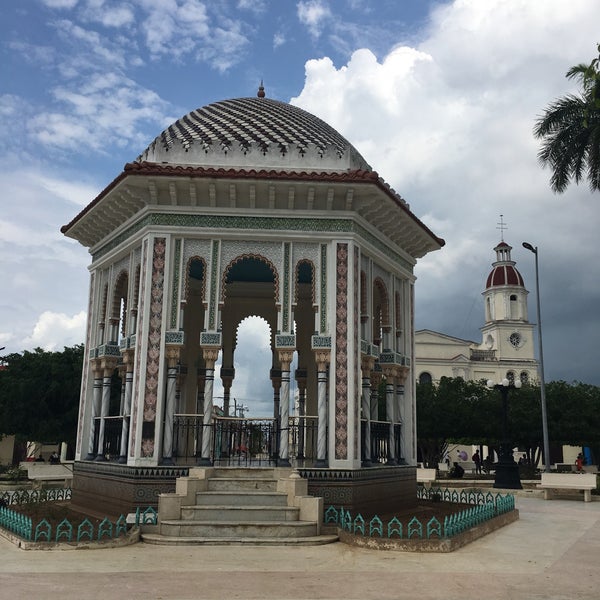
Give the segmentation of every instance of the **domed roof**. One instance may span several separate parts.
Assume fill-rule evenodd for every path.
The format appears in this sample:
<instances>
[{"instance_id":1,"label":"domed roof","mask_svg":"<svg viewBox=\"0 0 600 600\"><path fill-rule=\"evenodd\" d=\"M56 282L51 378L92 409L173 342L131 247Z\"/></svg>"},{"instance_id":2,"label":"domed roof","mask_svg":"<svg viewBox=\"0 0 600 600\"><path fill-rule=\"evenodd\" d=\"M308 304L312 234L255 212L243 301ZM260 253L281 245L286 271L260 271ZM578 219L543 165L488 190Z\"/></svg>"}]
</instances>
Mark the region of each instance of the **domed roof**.
<instances>
[{"instance_id":1,"label":"domed roof","mask_svg":"<svg viewBox=\"0 0 600 600\"><path fill-rule=\"evenodd\" d=\"M333 128L317 117L293 105L263 97L223 100L197 109L174 122L158 136L138 158L137 162L149 162L213 167L264 168L299 171L324 171L371 170L370 166L353 146Z\"/></svg>"},{"instance_id":2,"label":"domed roof","mask_svg":"<svg viewBox=\"0 0 600 600\"><path fill-rule=\"evenodd\" d=\"M492 270L488 276L486 283L486 288L502 286L519 286L524 287L524 281L521 275L515 266L515 262L511 260L510 252L513 248L502 240L494 249L497 254L497 261L493 263Z\"/></svg>"}]
</instances>

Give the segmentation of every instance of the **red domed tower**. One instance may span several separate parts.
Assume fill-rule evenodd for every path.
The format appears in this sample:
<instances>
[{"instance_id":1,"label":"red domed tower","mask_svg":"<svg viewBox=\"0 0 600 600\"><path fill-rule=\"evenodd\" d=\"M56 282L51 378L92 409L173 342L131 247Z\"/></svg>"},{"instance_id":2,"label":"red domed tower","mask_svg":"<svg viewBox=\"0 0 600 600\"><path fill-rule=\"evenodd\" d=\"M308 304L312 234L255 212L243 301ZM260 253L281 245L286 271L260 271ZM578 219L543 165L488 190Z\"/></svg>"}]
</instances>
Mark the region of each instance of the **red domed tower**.
<instances>
[{"instance_id":1,"label":"red domed tower","mask_svg":"<svg viewBox=\"0 0 600 600\"><path fill-rule=\"evenodd\" d=\"M533 360L533 325L528 322L527 299L528 291L526 290L523 278L511 258L511 246L503 240L494 249L496 253L496 259L486 281L486 287L483 293L485 301L485 324L481 329L483 336L482 347L489 350L495 350L497 358L501 361L505 359L511 360L518 359Z\"/></svg>"}]
</instances>

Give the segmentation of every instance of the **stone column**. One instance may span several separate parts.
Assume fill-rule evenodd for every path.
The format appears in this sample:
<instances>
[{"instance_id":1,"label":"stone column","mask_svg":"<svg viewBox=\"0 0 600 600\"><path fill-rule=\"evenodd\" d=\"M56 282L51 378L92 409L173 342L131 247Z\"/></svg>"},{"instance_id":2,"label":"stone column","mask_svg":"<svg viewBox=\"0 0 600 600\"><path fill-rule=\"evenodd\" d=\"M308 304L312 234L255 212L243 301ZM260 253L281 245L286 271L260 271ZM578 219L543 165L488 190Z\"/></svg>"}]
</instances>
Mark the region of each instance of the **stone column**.
<instances>
[{"instance_id":1,"label":"stone column","mask_svg":"<svg viewBox=\"0 0 600 600\"><path fill-rule=\"evenodd\" d=\"M205 375L203 417L203 431L201 459L197 462L201 466L212 466L213 463L211 457L212 449L213 409L213 395L214 373L214 366L218 356L219 348L203 348L202 350L205 363Z\"/></svg>"},{"instance_id":2,"label":"stone column","mask_svg":"<svg viewBox=\"0 0 600 600\"><path fill-rule=\"evenodd\" d=\"M305 418L306 412L305 408L307 375L305 369L296 369L296 379L298 387L298 446L297 459L304 459L305 445Z\"/></svg>"},{"instance_id":3,"label":"stone column","mask_svg":"<svg viewBox=\"0 0 600 600\"><path fill-rule=\"evenodd\" d=\"M404 385L401 383L397 383L396 390L396 398L397 402L396 409L397 421L400 426L400 442L399 446L400 450L400 455L398 458L398 464L406 464L406 450L405 446L406 440L405 429L404 425L406 421L404 411L405 411L404 402Z\"/></svg>"},{"instance_id":4,"label":"stone column","mask_svg":"<svg viewBox=\"0 0 600 600\"><path fill-rule=\"evenodd\" d=\"M97 449L94 443L97 423L96 419L100 416L102 399L102 371L100 359L94 359L90 362L94 377L93 386L92 407L90 423L90 428L88 448L88 453L85 460L92 460L96 457Z\"/></svg>"},{"instance_id":5,"label":"stone column","mask_svg":"<svg viewBox=\"0 0 600 600\"><path fill-rule=\"evenodd\" d=\"M180 348L177 346L167 346L166 350L167 360L167 383L166 398L164 414L164 426L162 448L162 459L161 464L166 465L173 465L173 428L177 389L177 368L180 357Z\"/></svg>"},{"instance_id":6,"label":"stone column","mask_svg":"<svg viewBox=\"0 0 600 600\"><path fill-rule=\"evenodd\" d=\"M382 380L382 376L381 372L372 371L370 381L371 388L370 397L370 401L371 421L379 421L379 386Z\"/></svg>"},{"instance_id":7,"label":"stone column","mask_svg":"<svg viewBox=\"0 0 600 600\"><path fill-rule=\"evenodd\" d=\"M123 363L125 367L125 390L122 414L122 429L120 449L119 463L123 464L127 464L127 453L131 407L133 379L134 350L126 350L123 354Z\"/></svg>"},{"instance_id":8,"label":"stone column","mask_svg":"<svg viewBox=\"0 0 600 600\"><path fill-rule=\"evenodd\" d=\"M388 459L386 464L391 465L396 465L397 463L396 449L395 422L395 370L392 368L383 366L383 371L386 381L386 419L389 423L389 438Z\"/></svg>"},{"instance_id":9,"label":"stone column","mask_svg":"<svg viewBox=\"0 0 600 600\"><path fill-rule=\"evenodd\" d=\"M286 467L291 466L289 459L289 413L290 371L290 367L293 357L293 349L278 350L279 359L281 366L281 393L280 416L280 437L278 466Z\"/></svg>"},{"instance_id":10,"label":"stone column","mask_svg":"<svg viewBox=\"0 0 600 600\"><path fill-rule=\"evenodd\" d=\"M270 376L274 392L273 393L273 425L274 423L273 439L272 458L277 461L279 456L279 423L281 376L281 369L272 368L270 372Z\"/></svg>"},{"instance_id":11,"label":"stone column","mask_svg":"<svg viewBox=\"0 0 600 600\"><path fill-rule=\"evenodd\" d=\"M361 357L362 381L362 401L361 405L362 413L362 418L365 422L364 427L364 437L362 441L362 450L364 457L362 464L363 467L372 467L371 458L371 372L373 371L375 359L371 356L363 355Z\"/></svg>"},{"instance_id":12,"label":"stone column","mask_svg":"<svg viewBox=\"0 0 600 600\"><path fill-rule=\"evenodd\" d=\"M315 351L317 366L318 406L317 404L318 414L317 437L317 454L315 467L325 468L328 466L327 455L327 384L328 382L327 369L330 359L330 350L319 350Z\"/></svg>"},{"instance_id":13,"label":"stone column","mask_svg":"<svg viewBox=\"0 0 600 600\"><path fill-rule=\"evenodd\" d=\"M97 453L95 459L97 461L105 461L104 448L104 438L106 422L106 418L109 413L111 386L112 375L117 365L117 359L104 357L101 360L101 364L103 377L102 382L102 389L99 430Z\"/></svg>"}]
</instances>

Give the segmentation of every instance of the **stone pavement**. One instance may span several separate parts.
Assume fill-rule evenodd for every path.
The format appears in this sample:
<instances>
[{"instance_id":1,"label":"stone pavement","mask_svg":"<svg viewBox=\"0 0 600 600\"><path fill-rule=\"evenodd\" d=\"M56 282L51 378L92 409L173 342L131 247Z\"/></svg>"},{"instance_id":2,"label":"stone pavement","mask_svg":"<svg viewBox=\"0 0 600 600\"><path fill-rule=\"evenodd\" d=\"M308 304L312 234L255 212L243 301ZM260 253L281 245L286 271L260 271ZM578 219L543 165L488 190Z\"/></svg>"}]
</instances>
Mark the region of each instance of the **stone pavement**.
<instances>
[{"instance_id":1,"label":"stone pavement","mask_svg":"<svg viewBox=\"0 0 600 600\"><path fill-rule=\"evenodd\" d=\"M537 498L516 496L521 519L455 552L447 554L396 553L354 548L340 543L314 547L167 547L139 544L123 548L53 551L23 551L0 537L0 599L62 599L60 600L97 598L126 599L326 599L495 600L600 600L600 502L584 503L582 499L544 501Z\"/></svg>"}]
</instances>

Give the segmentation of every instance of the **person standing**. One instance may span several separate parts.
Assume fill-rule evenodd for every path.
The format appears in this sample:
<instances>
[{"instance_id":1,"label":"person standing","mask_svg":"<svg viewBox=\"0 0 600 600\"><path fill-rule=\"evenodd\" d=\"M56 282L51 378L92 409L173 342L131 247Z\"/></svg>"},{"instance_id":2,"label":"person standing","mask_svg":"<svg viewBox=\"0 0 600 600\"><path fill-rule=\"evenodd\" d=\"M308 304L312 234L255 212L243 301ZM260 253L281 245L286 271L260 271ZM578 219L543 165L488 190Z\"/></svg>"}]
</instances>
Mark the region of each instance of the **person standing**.
<instances>
[{"instance_id":1,"label":"person standing","mask_svg":"<svg viewBox=\"0 0 600 600\"><path fill-rule=\"evenodd\" d=\"M482 471L481 462L481 458L478 450L476 450L472 457L473 462L474 462L476 474L480 475Z\"/></svg>"}]
</instances>

